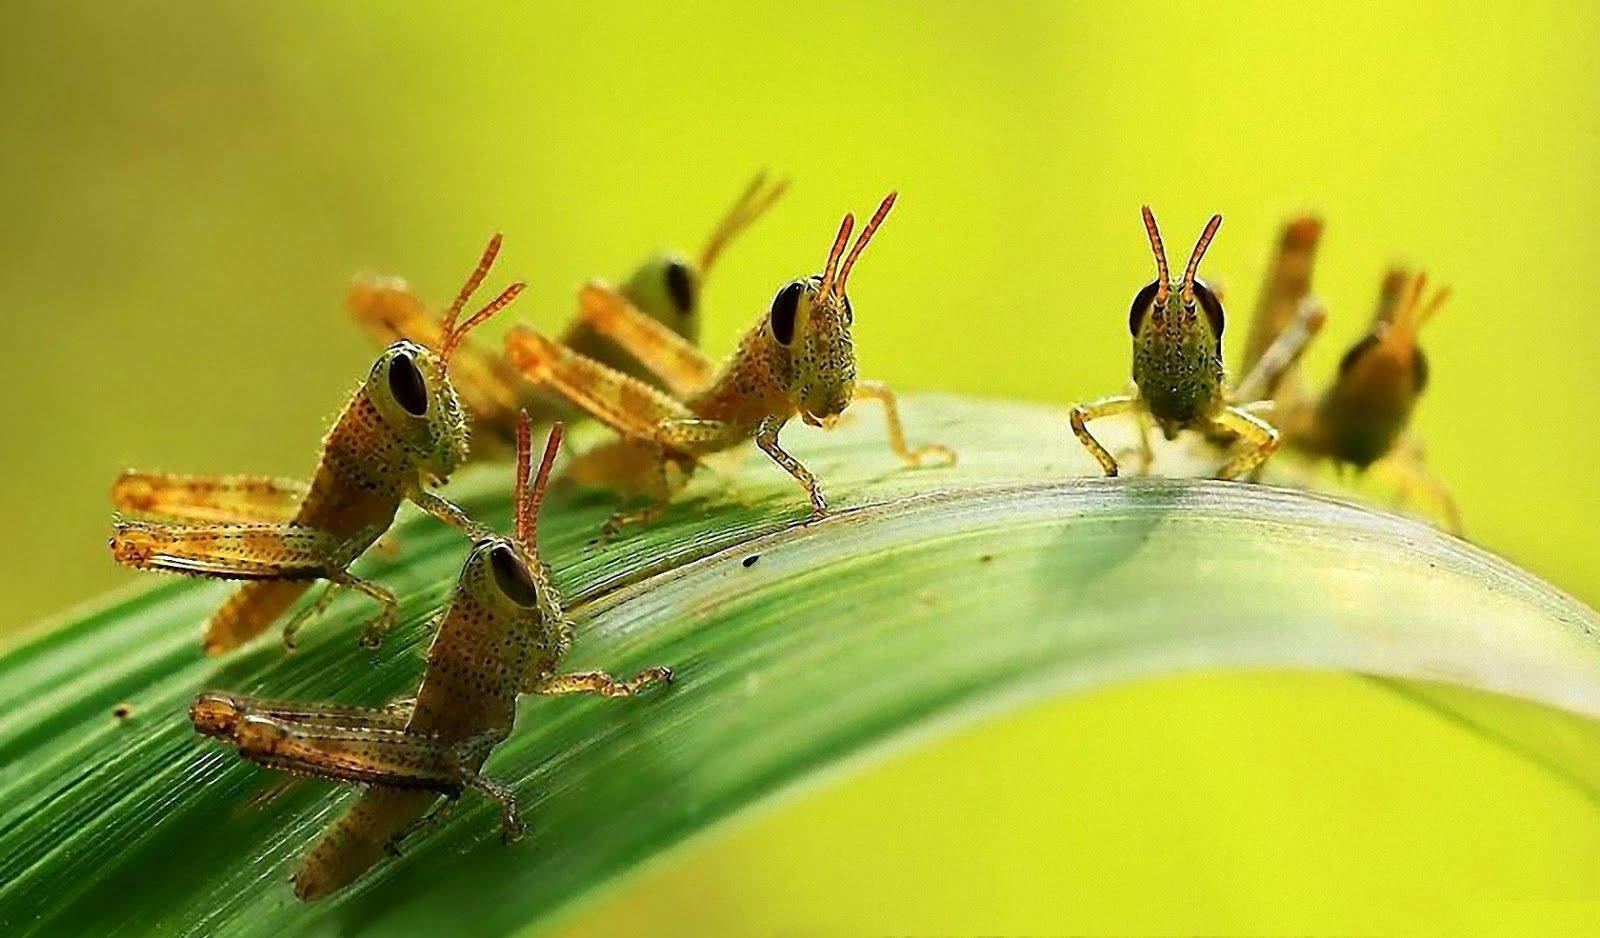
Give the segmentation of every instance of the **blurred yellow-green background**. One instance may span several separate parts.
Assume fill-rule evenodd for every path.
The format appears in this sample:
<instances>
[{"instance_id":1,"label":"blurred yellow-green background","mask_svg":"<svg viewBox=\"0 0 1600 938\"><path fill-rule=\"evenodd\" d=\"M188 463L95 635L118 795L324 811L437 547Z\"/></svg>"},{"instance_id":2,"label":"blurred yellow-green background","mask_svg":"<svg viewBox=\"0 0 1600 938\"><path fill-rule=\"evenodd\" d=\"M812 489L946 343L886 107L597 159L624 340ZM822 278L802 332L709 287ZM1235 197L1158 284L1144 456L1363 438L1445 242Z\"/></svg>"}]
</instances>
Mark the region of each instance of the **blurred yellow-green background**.
<instances>
[{"instance_id":1,"label":"blurred yellow-green background","mask_svg":"<svg viewBox=\"0 0 1600 938\"><path fill-rule=\"evenodd\" d=\"M507 233L501 271L532 281L516 314L553 327L570 315L576 283L621 274L658 246L695 247L752 171L766 166L795 180L788 197L722 260L706 294L706 344L722 353L783 280L816 269L839 217L897 187L902 200L852 283L862 370L895 384L1064 403L1121 389L1127 370L1126 304L1151 273L1136 208L1148 200L1182 251L1212 210L1228 219L1206 263L1232 297L1237 339L1280 220L1310 208L1329 222L1316 281L1334 316L1309 370L1321 377L1363 324L1382 268L1393 259L1422 264L1457 292L1426 338L1435 377L1418 419L1432 463L1457 494L1472 538L1593 603L1600 599L1594 376L1600 352L1591 282L1600 196L1600 10L1589 4L1455 8L1409 2L1338 9L1282 4L711 4L8 3L3 8L0 288L9 388L0 495L0 640L47 614L131 579L106 559L107 483L122 466L304 474L323 429L371 357L339 306L347 277L364 269L403 274L434 301L453 291L490 231ZM662 927L697 934L1591 934L1600 929L1600 815L1594 803L1528 762L1352 677L1236 676L1187 677L1057 703L898 757L689 850L572 920L574 936Z\"/></svg>"}]
</instances>

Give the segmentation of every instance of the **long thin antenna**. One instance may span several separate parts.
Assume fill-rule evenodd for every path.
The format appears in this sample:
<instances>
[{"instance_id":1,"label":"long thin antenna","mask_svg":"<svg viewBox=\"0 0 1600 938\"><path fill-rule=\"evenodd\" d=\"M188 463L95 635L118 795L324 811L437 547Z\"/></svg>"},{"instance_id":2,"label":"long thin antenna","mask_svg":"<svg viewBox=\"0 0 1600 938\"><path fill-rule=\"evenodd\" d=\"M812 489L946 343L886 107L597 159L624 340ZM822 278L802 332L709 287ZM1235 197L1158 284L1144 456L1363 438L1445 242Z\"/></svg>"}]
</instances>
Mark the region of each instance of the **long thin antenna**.
<instances>
[{"instance_id":1,"label":"long thin antenna","mask_svg":"<svg viewBox=\"0 0 1600 938\"><path fill-rule=\"evenodd\" d=\"M1440 287L1424 305L1422 299L1427 283L1426 274L1419 272L1410 281L1389 325L1389 335L1404 343L1414 343L1421 328L1438 310L1451 295L1448 287Z\"/></svg>"},{"instance_id":2,"label":"long thin antenna","mask_svg":"<svg viewBox=\"0 0 1600 938\"><path fill-rule=\"evenodd\" d=\"M1222 222L1222 215L1216 214L1211 217L1197 242L1185 271L1181 287L1183 300L1186 305L1192 306L1194 302L1194 283L1197 269L1209 246Z\"/></svg>"},{"instance_id":3,"label":"long thin antenna","mask_svg":"<svg viewBox=\"0 0 1600 938\"><path fill-rule=\"evenodd\" d=\"M1155 303L1158 308L1164 306L1170 293L1169 272L1164 247L1155 217L1148 205L1143 205L1141 209L1144 224L1148 239L1156 261L1158 271Z\"/></svg>"},{"instance_id":4,"label":"long thin antenna","mask_svg":"<svg viewBox=\"0 0 1600 938\"><path fill-rule=\"evenodd\" d=\"M531 419L524 409L519 418L516 511L517 539L531 556L537 556L537 517L548 483L551 470L562 441L564 429L560 421L552 425L541 462L530 488L529 479L531 465Z\"/></svg>"},{"instance_id":5,"label":"long thin antenna","mask_svg":"<svg viewBox=\"0 0 1600 938\"><path fill-rule=\"evenodd\" d=\"M848 277L857 259L863 251L893 206L897 198L897 192L891 192L885 197L872 217L862 231L840 269L835 292L842 297L845 292Z\"/></svg>"},{"instance_id":6,"label":"long thin antenna","mask_svg":"<svg viewBox=\"0 0 1600 938\"><path fill-rule=\"evenodd\" d=\"M761 190L766 181L766 172L762 171L752 180L714 229L701 253L698 265L701 276L705 275L722 251L731 240L766 212L786 190L790 180L781 179L763 194Z\"/></svg>"},{"instance_id":7,"label":"long thin antenna","mask_svg":"<svg viewBox=\"0 0 1600 938\"><path fill-rule=\"evenodd\" d=\"M439 354L445 365L466 334L510 304L525 287L523 282L513 283L504 290L496 298L457 327L456 322L466 303L482 283L498 255L502 242L502 234L496 233L491 238L474 270L444 315L441 324L443 338Z\"/></svg>"},{"instance_id":8,"label":"long thin antenna","mask_svg":"<svg viewBox=\"0 0 1600 938\"><path fill-rule=\"evenodd\" d=\"M522 282L515 282L507 287L491 302L475 313L457 328L446 335L439 354L443 362L447 365L451 356L467 333L492 317L515 300L527 285Z\"/></svg>"},{"instance_id":9,"label":"long thin antenna","mask_svg":"<svg viewBox=\"0 0 1600 938\"><path fill-rule=\"evenodd\" d=\"M823 272L819 296L826 298L830 293L839 260L843 253L851 232L854 227L854 215L847 212L842 221L838 232L829 253L826 265Z\"/></svg>"},{"instance_id":10,"label":"long thin antenna","mask_svg":"<svg viewBox=\"0 0 1600 938\"><path fill-rule=\"evenodd\" d=\"M484 251L476 267L444 315L442 321L442 331L447 337L452 333L457 318L467 302L485 278L499 252L502 242L502 234L494 233Z\"/></svg>"},{"instance_id":11,"label":"long thin antenna","mask_svg":"<svg viewBox=\"0 0 1600 938\"><path fill-rule=\"evenodd\" d=\"M515 529L518 542L526 546L532 528L527 510L528 496L528 487L531 471L531 418L525 409L520 412L517 428L516 441L516 450L517 458L513 489L514 501Z\"/></svg>"}]
</instances>

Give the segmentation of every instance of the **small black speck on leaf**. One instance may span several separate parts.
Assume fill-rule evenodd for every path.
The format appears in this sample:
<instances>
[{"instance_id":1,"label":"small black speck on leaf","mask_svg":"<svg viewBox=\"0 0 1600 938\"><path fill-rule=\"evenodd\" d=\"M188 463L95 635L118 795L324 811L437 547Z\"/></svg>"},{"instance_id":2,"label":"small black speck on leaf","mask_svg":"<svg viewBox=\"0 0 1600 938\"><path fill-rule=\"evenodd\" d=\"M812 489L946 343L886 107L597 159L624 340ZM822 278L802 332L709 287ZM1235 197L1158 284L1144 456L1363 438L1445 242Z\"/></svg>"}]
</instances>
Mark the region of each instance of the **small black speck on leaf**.
<instances>
[{"instance_id":1,"label":"small black speck on leaf","mask_svg":"<svg viewBox=\"0 0 1600 938\"><path fill-rule=\"evenodd\" d=\"M742 560L742 565L747 568L752 567L760 558L760 554L754 554L746 557Z\"/></svg>"}]
</instances>

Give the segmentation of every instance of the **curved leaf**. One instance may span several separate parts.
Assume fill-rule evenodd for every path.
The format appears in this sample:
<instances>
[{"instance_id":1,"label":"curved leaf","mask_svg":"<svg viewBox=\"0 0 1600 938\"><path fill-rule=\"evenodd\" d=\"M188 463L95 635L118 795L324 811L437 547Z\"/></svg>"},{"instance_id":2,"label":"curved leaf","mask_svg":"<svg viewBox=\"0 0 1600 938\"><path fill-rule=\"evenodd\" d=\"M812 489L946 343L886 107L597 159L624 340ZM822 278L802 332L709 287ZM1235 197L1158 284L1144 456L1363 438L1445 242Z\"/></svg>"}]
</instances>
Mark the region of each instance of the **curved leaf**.
<instances>
[{"instance_id":1,"label":"curved leaf","mask_svg":"<svg viewBox=\"0 0 1600 938\"><path fill-rule=\"evenodd\" d=\"M612 507L605 497L561 491L548 503L540 537L580 626L571 666L626 672L652 663L675 666L681 678L669 691L634 700L525 700L516 733L492 757L487 771L519 791L531 835L513 848L498 844L493 807L469 794L453 817L347 891L315 906L296 903L286 883L299 854L350 794L322 781L298 782L271 799L282 778L194 737L183 711L201 687L371 704L408 692L419 678L424 618L444 601L466 548L457 535L424 518L402 524L400 559L369 558L364 570L398 592L407 621L375 654L356 647L357 624L372 611L357 597L341 597L292 658L268 640L218 662L200 656L195 628L226 591L223 585L173 579L77 615L0 659L0 922L8 935L111 934L213 935L396 934L468 924L473 935L510 935L546 921L665 850L780 792L814 782L850 761L1039 697L1147 675L1210 667L1340 668L1372 675L1535 758L1599 798L1594 756L1600 741L1600 617L1568 596L1474 547L1422 525L1325 497L1254 485L1168 479L1067 479L1090 468L1056 410L926 396L906 402L912 436L958 447L959 467L901 471L885 446L878 416L864 406L835 434L792 431L785 441L825 481L838 515L806 525L800 490L762 458L707 474L663 522L601 547L588 542ZM460 481L454 492L478 517L503 529L509 520L507 471L489 466ZM1429 681L1489 690L1560 709L1509 722Z\"/></svg>"}]
</instances>

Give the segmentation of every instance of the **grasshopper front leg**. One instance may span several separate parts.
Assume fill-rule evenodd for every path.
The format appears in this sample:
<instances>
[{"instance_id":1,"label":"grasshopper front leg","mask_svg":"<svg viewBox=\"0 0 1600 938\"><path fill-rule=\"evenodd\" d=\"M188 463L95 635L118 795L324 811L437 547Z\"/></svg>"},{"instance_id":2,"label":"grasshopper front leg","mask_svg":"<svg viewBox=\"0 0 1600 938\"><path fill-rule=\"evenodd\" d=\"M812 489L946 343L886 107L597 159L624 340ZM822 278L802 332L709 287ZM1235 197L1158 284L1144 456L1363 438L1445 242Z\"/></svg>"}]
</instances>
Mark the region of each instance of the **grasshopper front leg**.
<instances>
[{"instance_id":1,"label":"grasshopper front leg","mask_svg":"<svg viewBox=\"0 0 1600 938\"><path fill-rule=\"evenodd\" d=\"M1118 476L1118 465L1110 453L1087 429L1087 424L1090 420L1125 413L1136 408L1139 403L1136 397L1129 395L1118 395L1083 404L1075 405L1069 415L1069 422L1074 433L1080 442L1101 465L1107 478Z\"/></svg>"},{"instance_id":2,"label":"grasshopper front leg","mask_svg":"<svg viewBox=\"0 0 1600 938\"><path fill-rule=\"evenodd\" d=\"M957 460L957 454L950 447L940 444L928 444L914 450L908 447L898 409L896 396L887 385L876 381L859 381L855 387L855 397L879 401L883 405L888 431L890 448L908 467L920 467L925 459L933 455L942 456L945 466L953 466Z\"/></svg>"},{"instance_id":3,"label":"grasshopper front leg","mask_svg":"<svg viewBox=\"0 0 1600 938\"><path fill-rule=\"evenodd\" d=\"M1246 410L1236 407L1226 407L1212 422L1218 429L1236 434L1243 440L1247 447L1245 451L1224 465L1218 472L1216 478L1224 480L1231 480L1248 474L1254 470L1276 451L1280 442L1280 433L1275 427Z\"/></svg>"},{"instance_id":4,"label":"grasshopper front leg","mask_svg":"<svg viewBox=\"0 0 1600 938\"><path fill-rule=\"evenodd\" d=\"M796 479L807 492L812 506L812 519L820 519L826 515L828 507L826 498L816 477L779 445L779 432L788 420L784 417L768 416L761 421L755 437L756 445L782 468Z\"/></svg>"}]
</instances>

